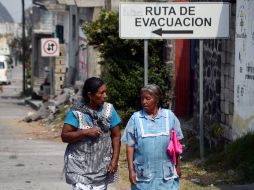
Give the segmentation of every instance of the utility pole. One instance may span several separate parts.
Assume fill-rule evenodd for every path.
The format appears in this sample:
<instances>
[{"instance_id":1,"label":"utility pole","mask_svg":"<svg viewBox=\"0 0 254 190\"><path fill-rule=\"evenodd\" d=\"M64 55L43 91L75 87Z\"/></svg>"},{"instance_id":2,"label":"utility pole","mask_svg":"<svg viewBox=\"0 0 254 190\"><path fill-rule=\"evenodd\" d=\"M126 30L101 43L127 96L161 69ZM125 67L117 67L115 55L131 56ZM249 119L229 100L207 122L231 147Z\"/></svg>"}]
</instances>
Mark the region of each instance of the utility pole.
<instances>
[{"instance_id":1,"label":"utility pole","mask_svg":"<svg viewBox=\"0 0 254 190\"><path fill-rule=\"evenodd\" d=\"M26 88L26 75L25 71L26 73L25 58L25 48L26 46L25 41L26 43L25 38L25 13L24 9L25 5L24 0L22 0L22 41L21 39L22 45L22 58L23 74L23 94L25 94Z\"/></svg>"},{"instance_id":2,"label":"utility pole","mask_svg":"<svg viewBox=\"0 0 254 190\"><path fill-rule=\"evenodd\" d=\"M111 11L111 7L112 9L111 5L112 6L111 4L111 0L105 0L105 8L107 11Z\"/></svg>"}]
</instances>

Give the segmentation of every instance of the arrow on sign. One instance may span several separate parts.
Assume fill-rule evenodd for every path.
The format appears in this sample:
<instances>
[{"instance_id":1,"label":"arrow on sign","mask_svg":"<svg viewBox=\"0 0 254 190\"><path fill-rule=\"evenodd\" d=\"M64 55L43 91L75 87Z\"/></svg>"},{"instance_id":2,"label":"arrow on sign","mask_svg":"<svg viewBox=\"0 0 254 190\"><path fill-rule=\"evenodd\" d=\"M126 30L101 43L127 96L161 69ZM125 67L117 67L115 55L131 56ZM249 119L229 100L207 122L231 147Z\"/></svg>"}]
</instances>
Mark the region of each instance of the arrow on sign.
<instances>
[{"instance_id":1,"label":"arrow on sign","mask_svg":"<svg viewBox=\"0 0 254 190\"><path fill-rule=\"evenodd\" d=\"M162 36L162 34L193 34L193 30L162 30L162 28L160 28L151 32L160 36Z\"/></svg>"}]
</instances>

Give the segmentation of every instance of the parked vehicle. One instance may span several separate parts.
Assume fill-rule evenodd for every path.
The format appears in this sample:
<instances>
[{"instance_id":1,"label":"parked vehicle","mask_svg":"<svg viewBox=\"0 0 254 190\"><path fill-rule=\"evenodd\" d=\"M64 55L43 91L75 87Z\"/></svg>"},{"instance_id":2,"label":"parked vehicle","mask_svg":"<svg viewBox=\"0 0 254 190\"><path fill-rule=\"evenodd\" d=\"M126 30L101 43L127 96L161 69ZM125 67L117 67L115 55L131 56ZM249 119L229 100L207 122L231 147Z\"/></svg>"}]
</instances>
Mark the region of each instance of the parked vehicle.
<instances>
[{"instance_id":1,"label":"parked vehicle","mask_svg":"<svg viewBox=\"0 0 254 190\"><path fill-rule=\"evenodd\" d=\"M3 84L11 84L11 72L9 68L8 67L6 56L2 55L0 55L0 83Z\"/></svg>"}]
</instances>

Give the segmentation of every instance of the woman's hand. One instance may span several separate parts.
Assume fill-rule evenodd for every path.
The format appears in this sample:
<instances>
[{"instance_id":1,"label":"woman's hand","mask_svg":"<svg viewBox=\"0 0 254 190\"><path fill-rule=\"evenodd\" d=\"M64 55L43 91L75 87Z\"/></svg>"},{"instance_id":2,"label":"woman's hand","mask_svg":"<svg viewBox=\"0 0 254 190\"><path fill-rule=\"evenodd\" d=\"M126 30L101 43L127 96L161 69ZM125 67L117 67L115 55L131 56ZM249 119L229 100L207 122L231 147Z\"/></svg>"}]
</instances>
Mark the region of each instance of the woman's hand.
<instances>
[{"instance_id":1,"label":"woman's hand","mask_svg":"<svg viewBox=\"0 0 254 190\"><path fill-rule=\"evenodd\" d=\"M128 165L129 175L129 179L132 185L133 184L137 184L136 177L136 172L134 168L133 162L134 154L134 147L126 145L126 152Z\"/></svg>"},{"instance_id":2,"label":"woman's hand","mask_svg":"<svg viewBox=\"0 0 254 190\"><path fill-rule=\"evenodd\" d=\"M102 133L101 129L98 127L93 127L95 128L83 129L82 130L82 131L86 137L96 138L99 137Z\"/></svg>"},{"instance_id":3,"label":"woman's hand","mask_svg":"<svg viewBox=\"0 0 254 190\"><path fill-rule=\"evenodd\" d=\"M111 160L108 170L109 173L111 174L116 172L118 168L118 165L116 161L112 160Z\"/></svg>"},{"instance_id":4,"label":"woman's hand","mask_svg":"<svg viewBox=\"0 0 254 190\"><path fill-rule=\"evenodd\" d=\"M180 159L180 155L178 153L177 155L176 164L175 168L176 168L177 175L178 175L180 179L182 174L181 172L181 169L180 164L181 166L180 162L181 163Z\"/></svg>"},{"instance_id":5,"label":"woman's hand","mask_svg":"<svg viewBox=\"0 0 254 190\"><path fill-rule=\"evenodd\" d=\"M177 174L179 177L180 179L182 174L181 172L181 169L180 164L177 164L176 166L176 170Z\"/></svg>"},{"instance_id":6,"label":"woman's hand","mask_svg":"<svg viewBox=\"0 0 254 190\"><path fill-rule=\"evenodd\" d=\"M129 179L132 185L133 184L137 184L136 177L136 172L134 170L130 170L129 173Z\"/></svg>"},{"instance_id":7,"label":"woman's hand","mask_svg":"<svg viewBox=\"0 0 254 190\"><path fill-rule=\"evenodd\" d=\"M71 143L79 141L86 137L95 138L99 137L102 133L101 129L97 127L98 128L94 128L84 129L78 130L77 128L70 126L72 125L64 124L61 135L62 141L67 143Z\"/></svg>"},{"instance_id":8,"label":"woman's hand","mask_svg":"<svg viewBox=\"0 0 254 190\"><path fill-rule=\"evenodd\" d=\"M121 135L120 128L118 125L110 129L111 131L111 136L113 152L110 165L109 166L108 171L109 173L113 173L117 171L118 165L119 156L120 152L121 140L120 142Z\"/></svg>"}]
</instances>

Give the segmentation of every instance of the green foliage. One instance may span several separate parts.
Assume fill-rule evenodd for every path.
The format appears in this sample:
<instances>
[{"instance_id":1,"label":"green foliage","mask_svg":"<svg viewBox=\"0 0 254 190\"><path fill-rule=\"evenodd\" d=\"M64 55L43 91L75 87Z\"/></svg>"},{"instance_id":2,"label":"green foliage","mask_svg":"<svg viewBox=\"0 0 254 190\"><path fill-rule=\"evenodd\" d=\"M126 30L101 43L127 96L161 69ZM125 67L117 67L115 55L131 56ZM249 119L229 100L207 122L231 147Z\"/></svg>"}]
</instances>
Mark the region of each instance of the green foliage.
<instances>
[{"instance_id":1,"label":"green foliage","mask_svg":"<svg viewBox=\"0 0 254 190\"><path fill-rule=\"evenodd\" d=\"M124 124L128 118L135 110L140 109L140 103L139 92L144 83L143 75L144 77L144 44L143 40L135 40L119 39L118 21L118 14L110 11L102 11L99 17L96 21L90 23L86 23L82 26L87 36L89 45L91 45L97 48L101 54L102 60L100 63L102 66L102 77L107 84L109 90L108 91L109 101L113 103L120 112ZM154 83L160 86L163 92L165 100L169 99L170 81L170 66L163 64L163 48L164 42L159 40L149 40L149 49L148 56L149 68L148 79L149 83ZM166 101L165 102L164 106L168 106Z\"/></svg>"},{"instance_id":2,"label":"green foliage","mask_svg":"<svg viewBox=\"0 0 254 190\"><path fill-rule=\"evenodd\" d=\"M231 168L236 170L242 174L242 179L248 181L254 181L254 153L253 149L254 141L254 133L250 133L245 136L238 139L233 143L228 146L224 154L225 160L225 165L227 168Z\"/></svg>"},{"instance_id":3,"label":"green foliage","mask_svg":"<svg viewBox=\"0 0 254 190\"><path fill-rule=\"evenodd\" d=\"M218 169L226 171L231 169L235 171L237 175L237 176L234 177L240 182L253 182L254 180L254 153L253 149L254 141L254 133L250 133L240 138L228 145L224 151L219 153L213 153L213 154L209 156L209 158L207 162L208 165L212 165L216 164L217 168Z\"/></svg>"}]
</instances>

